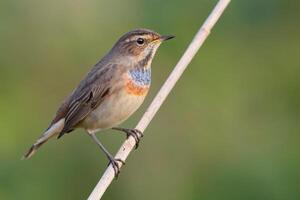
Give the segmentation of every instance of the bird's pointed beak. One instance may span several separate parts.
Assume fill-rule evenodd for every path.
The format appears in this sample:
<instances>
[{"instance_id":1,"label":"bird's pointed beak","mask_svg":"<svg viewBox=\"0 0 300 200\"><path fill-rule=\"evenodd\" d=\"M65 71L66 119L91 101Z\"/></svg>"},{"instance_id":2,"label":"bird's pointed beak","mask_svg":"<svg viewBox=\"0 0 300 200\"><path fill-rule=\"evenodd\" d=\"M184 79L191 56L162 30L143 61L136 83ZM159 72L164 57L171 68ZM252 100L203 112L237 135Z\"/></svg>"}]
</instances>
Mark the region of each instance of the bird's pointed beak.
<instances>
[{"instance_id":1,"label":"bird's pointed beak","mask_svg":"<svg viewBox=\"0 0 300 200\"><path fill-rule=\"evenodd\" d=\"M167 35L165 36L161 36L160 39L162 41L170 40L171 39L175 37L176 36L171 35Z\"/></svg>"}]
</instances>

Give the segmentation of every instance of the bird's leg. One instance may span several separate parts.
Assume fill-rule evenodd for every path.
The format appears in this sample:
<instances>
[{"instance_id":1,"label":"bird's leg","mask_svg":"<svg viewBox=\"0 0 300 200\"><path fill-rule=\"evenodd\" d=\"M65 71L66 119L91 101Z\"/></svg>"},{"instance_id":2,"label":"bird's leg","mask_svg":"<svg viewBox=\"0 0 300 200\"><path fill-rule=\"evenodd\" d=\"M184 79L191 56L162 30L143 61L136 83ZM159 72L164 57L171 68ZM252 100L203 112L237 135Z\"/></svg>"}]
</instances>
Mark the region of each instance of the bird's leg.
<instances>
[{"instance_id":1,"label":"bird's leg","mask_svg":"<svg viewBox=\"0 0 300 200\"><path fill-rule=\"evenodd\" d=\"M136 143L135 148L136 149L138 148L141 137L143 137L143 133L140 130L136 129L130 129L117 127L113 127L112 129L120 131L125 132L127 136L127 139L130 135L131 136L135 139Z\"/></svg>"},{"instance_id":2,"label":"bird's leg","mask_svg":"<svg viewBox=\"0 0 300 200\"><path fill-rule=\"evenodd\" d=\"M117 178L120 171L120 167L118 163L119 162L121 162L124 166L125 164L125 162L123 160L114 158L106 149L103 145L98 139L94 133L90 134L89 134L94 141L100 148L105 154L109 160L109 164L112 164L113 169L114 169L116 179Z\"/></svg>"}]
</instances>

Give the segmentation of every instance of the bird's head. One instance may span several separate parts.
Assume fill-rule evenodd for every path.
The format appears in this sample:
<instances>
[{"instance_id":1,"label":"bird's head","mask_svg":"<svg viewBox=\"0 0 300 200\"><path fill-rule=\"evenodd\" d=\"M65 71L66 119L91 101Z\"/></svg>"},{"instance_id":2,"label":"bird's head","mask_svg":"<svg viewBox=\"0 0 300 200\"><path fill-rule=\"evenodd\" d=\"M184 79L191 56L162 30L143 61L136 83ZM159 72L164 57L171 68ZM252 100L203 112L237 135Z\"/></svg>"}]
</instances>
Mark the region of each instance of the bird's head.
<instances>
[{"instance_id":1,"label":"bird's head","mask_svg":"<svg viewBox=\"0 0 300 200\"><path fill-rule=\"evenodd\" d=\"M120 38L114 46L112 50L114 53L118 52L119 56L124 57L124 56L129 59L133 62L144 62L144 66L145 65L151 64L152 59L155 54L157 49L163 41L165 41L174 38L174 36L163 36L151 30L145 29L136 29L125 34Z\"/></svg>"}]
</instances>

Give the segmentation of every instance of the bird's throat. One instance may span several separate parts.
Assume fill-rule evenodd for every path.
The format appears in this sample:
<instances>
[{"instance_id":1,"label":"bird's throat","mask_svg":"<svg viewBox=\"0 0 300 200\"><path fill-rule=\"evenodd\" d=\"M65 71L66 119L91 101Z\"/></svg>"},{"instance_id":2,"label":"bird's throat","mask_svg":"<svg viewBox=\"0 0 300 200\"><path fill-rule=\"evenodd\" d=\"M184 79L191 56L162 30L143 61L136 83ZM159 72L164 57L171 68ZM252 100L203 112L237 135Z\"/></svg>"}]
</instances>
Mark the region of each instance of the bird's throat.
<instances>
[{"instance_id":1,"label":"bird's throat","mask_svg":"<svg viewBox=\"0 0 300 200\"><path fill-rule=\"evenodd\" d=\"M129 70L129 74L130 78L133 82L134 83L139 86L149 86L151 82L151 68L149 67L147 68L136 68Z\"/></svg>"}]
</instances>

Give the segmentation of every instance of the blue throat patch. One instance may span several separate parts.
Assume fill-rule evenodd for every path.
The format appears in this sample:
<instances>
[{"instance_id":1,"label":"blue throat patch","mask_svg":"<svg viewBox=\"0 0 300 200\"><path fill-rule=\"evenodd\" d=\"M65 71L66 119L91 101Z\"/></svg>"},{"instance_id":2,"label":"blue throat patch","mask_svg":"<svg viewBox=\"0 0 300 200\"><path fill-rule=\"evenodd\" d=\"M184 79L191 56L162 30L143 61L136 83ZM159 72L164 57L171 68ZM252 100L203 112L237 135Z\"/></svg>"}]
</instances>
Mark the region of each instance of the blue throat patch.
<instances>
[{"instance_id":1,"label":"blue throat patch","mask_svg":"<svg viewBox=\"0 0 300 200\"><path fill-rule=\"evenodd\" d=\"M150 68L146 69L140 69L136 68L136 69L129 70L129 74L134 82L138 85L143 86L145 86L150 85L151 81L151 70Z\"/></svg>"}]
</instances>

